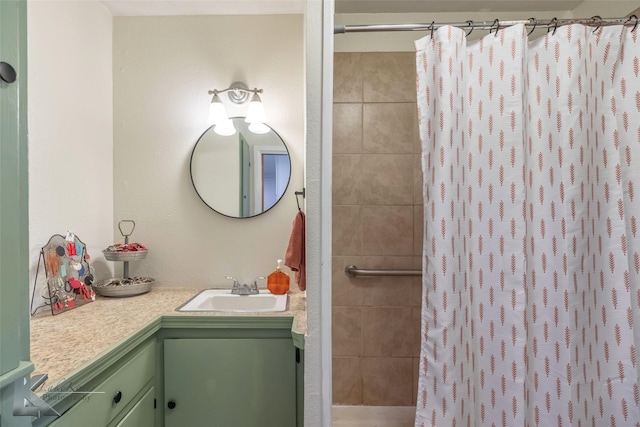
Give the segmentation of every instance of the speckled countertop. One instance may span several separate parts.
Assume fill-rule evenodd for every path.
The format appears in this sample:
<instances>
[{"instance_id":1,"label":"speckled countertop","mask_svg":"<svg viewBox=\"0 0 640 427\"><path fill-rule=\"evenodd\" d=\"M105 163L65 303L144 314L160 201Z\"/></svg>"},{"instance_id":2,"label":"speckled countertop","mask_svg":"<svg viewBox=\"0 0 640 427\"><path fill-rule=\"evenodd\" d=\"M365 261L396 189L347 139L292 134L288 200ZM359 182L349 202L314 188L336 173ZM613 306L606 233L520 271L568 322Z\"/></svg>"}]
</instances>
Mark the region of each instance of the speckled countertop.
<instances>
[{"instance_id":1,"label":"speckled countertop","mask_svg":"<svg viewBox=\"0 0 640 427\"><path fill-rule=\"evenodd\" d=\"M199 312L176 312L176 308L203 290L190 288L155 287L148 293L132 297L118 298L97 297L95 301L55 316L48 312L41 312L32 317L30 326L31 344L31 360L36 367L31 376L46 372L50 376L46 384L54 384L63 379L70 373L86 364L98 355L109 350L123 340L163 316L293 316L292 332L304 336L306 332L306 300L305 293L292 289L289 293L289 309L284 312L259 313Z\"/></svg>"}]
</instances>

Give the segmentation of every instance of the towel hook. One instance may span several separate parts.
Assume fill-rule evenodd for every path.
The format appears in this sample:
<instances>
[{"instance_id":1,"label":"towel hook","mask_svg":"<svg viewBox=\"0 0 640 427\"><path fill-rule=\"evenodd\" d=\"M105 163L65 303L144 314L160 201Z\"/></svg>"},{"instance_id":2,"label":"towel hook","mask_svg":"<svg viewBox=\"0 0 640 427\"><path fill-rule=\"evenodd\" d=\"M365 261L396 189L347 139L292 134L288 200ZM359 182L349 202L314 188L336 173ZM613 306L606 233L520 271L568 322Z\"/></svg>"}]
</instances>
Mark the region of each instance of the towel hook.
<instances>
[{"instance_id":1,"label":"towel hook","mask_svg":"<svg viewBox=\"0 0 640 427\"><path fill-rule=\"evenodd\" d=\"M303 188L302 191L296 191L295 193L297 206L299 211L303 210L301 209L300 202L298 197L300 194L303 198L304 200L305 196L305 188Z\"/></svg>"}]
</instances>

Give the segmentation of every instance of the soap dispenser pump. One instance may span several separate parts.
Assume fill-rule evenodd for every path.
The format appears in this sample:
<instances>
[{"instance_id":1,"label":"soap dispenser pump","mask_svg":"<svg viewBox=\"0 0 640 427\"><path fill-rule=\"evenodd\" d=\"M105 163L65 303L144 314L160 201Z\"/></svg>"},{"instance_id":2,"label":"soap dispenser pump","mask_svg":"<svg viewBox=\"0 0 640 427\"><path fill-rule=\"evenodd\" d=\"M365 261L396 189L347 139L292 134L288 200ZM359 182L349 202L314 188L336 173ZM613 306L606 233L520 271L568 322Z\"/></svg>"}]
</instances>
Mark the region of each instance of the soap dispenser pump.
<instances>
[{"instance_id":1,"label":"soap dispenser pump","mask_svg":"<svg viewBox=\"0 0 640 427\"><path fill-rule=\"evenodd\" d=\"M268 275L267 280L267 288L272 294L279 295L286 294L290 287L290 279L288 275L282 270L282 260L277 260L277 266L275 271Z\"/></svg>"}]
</instances>

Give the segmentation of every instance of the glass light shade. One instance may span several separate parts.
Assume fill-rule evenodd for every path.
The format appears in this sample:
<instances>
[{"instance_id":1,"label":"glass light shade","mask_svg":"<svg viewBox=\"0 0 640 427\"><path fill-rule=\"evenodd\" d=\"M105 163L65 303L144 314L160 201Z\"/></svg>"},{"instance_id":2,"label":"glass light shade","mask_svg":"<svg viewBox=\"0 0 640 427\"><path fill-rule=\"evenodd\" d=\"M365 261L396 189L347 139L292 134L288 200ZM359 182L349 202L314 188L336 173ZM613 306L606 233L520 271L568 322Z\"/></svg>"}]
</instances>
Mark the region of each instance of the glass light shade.
<instances>
[{"instance_id":1,"label":"glass light shade","mask_svg":"<svg viewBox=\"0 0 640 427\"><path fill-rule=\"evenodd\" d=\"M214 130L215 133L222 136L230 136L235 134L236 133L236 129L234 126L232 121L228 118L227 119L215 125Z\"/></svg>"},{"instance_id":2,"label":"glass light shade","mask_svg":"<svg viewBox=\"0 0 640 427\"><path fill-rule=\"evenodd\" d=\"M256 92L252 98L249 104L247 114L245 120L248 123L266 123L266 118L264 108L260 98Z\"/></svg>"},{"instance_id":3,"label":"glass light shade","mask_svg":"<svg viewBox=\"0 0 640 427\"><path fill-rule=\"evenodd\" d=\"M229 120L226 110L218 94L215 94L212 99L209 109L208 121L207 121L209 125L217 125L225 121Z\"/></svg>"},{"instance_id":4,"label":"glass light shade","mask_svg":"<svg viewBox=\"0 0 640 427\"><path fill-rule=\"evenodd\" d=\"M271 129L266 125L263 123L250 123L248 127L249 131L250 131L255 134L264 134L268 133Z\"/></svg>"}]
</instances>

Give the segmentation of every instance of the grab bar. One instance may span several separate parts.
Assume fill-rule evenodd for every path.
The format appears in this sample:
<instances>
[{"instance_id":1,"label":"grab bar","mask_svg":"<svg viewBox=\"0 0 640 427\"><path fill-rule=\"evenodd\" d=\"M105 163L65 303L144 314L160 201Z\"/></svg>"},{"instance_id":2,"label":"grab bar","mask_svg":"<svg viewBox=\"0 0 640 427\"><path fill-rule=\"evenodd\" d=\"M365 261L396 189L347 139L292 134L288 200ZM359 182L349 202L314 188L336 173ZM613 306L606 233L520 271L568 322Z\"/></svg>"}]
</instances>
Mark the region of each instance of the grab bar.
<instances>
[{"instance_id":1,"label":"grab bar","mask_svg":"<svg viewBox=\"0 0 640 427\"><path fill-rule=\"evenodd\" d=\"M347 276L352 277L367 277L390 276L422 276L422 270L380 270L358 269L355 265L350 265L345 268L345 272Z\"/></svg>"}]
</instances>

